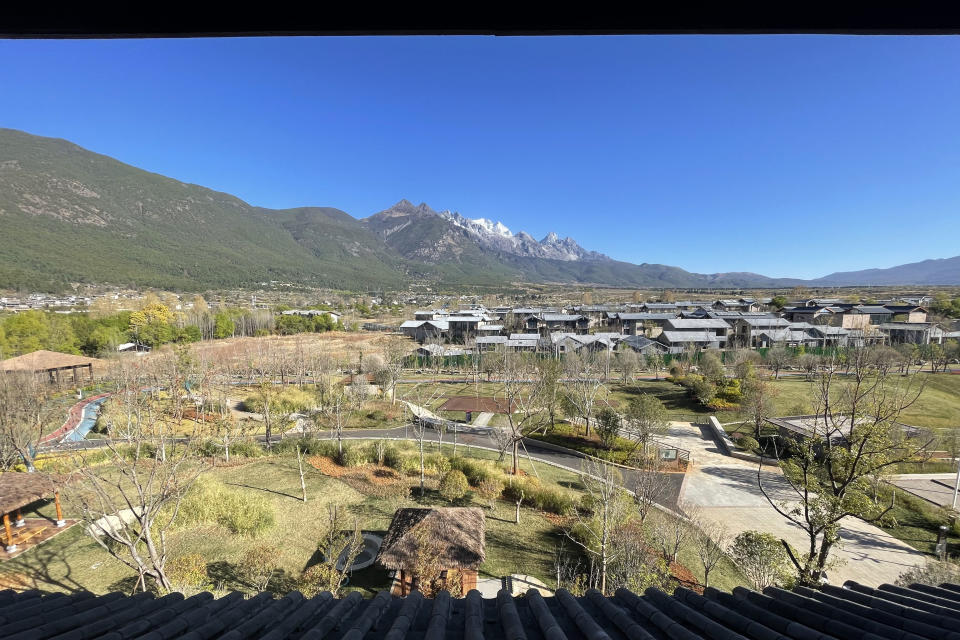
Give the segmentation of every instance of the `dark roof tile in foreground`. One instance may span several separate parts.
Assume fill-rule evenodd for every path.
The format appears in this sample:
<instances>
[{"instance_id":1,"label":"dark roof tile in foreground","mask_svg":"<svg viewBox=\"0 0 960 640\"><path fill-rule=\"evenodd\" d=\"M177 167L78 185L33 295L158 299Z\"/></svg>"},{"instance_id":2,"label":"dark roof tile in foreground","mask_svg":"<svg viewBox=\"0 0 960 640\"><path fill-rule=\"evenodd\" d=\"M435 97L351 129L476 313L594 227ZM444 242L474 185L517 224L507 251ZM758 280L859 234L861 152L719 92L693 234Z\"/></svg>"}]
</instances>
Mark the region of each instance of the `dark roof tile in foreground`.
<instances>
[{"instance_id":1,"label":"dark roof tile in foreground","mask_svg":"<svg viewBox=\"0 0 960 640\"><path fill-rule=\"evenodd\" d=\"M642 596L621 588L609 598L592 589L579 598L562 589L549 598L532 589L519 598L501 590L496 599L485 600L474 590L463 599L453 599L445 592L431 600L416 592L402 599L385 592L366 600L357 591L337 600L326 592L310 599L295 591L278 600L265 593L246 600L237 592L217 599L205 592L185 599L179 593L156 598L145 593L127 597L117 593L103 595L0 591L0 622L5 638L120 639L130 638L161 639L183 638L225 640L256 638L263 640L483 640L487 638L514 640L871 640L960 640L960 585L894 587L886 584L876 589L849 582L843 588L827 585L819 590L801 588L791 591L769 587L763 594L737 587L732 595L708 587L702 596L681 586L672 596L651 587Z\"/></svg>"}]
</instances>

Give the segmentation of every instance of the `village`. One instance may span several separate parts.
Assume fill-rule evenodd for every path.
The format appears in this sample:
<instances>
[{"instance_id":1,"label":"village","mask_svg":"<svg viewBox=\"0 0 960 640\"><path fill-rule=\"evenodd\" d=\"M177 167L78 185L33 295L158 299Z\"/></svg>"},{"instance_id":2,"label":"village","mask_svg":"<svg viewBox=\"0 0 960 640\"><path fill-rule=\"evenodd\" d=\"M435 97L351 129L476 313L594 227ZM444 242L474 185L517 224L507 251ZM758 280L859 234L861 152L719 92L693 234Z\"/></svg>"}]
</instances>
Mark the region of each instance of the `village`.
<instances>
[{"instance_id":1,"label":"village","mask_svg":"<svg viewBox=\"0 0 960 640\"><path fill-rule=\"evenodd\" d=\"M960 337L960 328L929 321L921 298L863 305L834 299L807 299L776 307L770 298L747 298L707 301L651 302L621 305L574 305L552 308L466 306L452 311L444 309L416 311L413 319L400 324L401 331L421 344L421 355L462 355L475 351L524 351L561 353L586 350L616 350L621 343L639 353L657 352L679 354L691 350L756 349L777 346L822 348L884 344L940 345Z\"/></svg>"}]
</instances>

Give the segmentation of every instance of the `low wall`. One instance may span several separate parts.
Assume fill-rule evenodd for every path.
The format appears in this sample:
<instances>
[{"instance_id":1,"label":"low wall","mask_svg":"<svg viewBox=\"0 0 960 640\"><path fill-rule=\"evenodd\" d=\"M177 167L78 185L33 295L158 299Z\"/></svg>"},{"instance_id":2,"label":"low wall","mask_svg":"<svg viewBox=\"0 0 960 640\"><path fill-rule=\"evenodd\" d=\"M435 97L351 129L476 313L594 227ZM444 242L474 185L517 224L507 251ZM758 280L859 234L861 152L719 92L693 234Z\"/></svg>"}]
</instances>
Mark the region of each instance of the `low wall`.
<instances>
[{"instance_id":1,"label":"low wall","mask_svg":"<svg viewBox=\"0 0 960 640\"><path fill-rule=\"evenodd\" d=\"M718 446L723 454L742 460L758 464L763 463L765 459L753 454L747 453L739 449L731 437L726 432L715 416L709 416L708 426L711 433ZM776 461L772 459L766 459L767 463L774 464Z\"/></svg>"}]
</instances>

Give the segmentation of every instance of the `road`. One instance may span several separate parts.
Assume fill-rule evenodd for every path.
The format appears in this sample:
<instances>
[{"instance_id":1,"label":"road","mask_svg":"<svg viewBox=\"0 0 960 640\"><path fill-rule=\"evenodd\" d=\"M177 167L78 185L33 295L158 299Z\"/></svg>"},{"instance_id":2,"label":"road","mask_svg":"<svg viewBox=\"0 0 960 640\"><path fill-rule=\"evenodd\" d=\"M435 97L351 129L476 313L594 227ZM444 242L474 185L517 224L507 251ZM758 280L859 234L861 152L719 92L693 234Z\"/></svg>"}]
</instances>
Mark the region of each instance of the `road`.
<instances>
[{"instance_id":1,"label":"road","mask_svg":"<svg viewBox=\"0 0 960 640\"><path fill-rule=\"evenodd\" d=\"M712 438L696 426L688 423L673 423L669 434L661 440L690 450L693 463L678 500L680 508L690 516L696 511L706 521L725 526L732 535L748 530L761 530L785 539L798 550L808 549L809 541L804 531L779 514L770 504L759 488L757 465L723 455ZM859 519L848 517L842 523L840 534L843 545L830 553L842 563L827 572L831 584L841 584L848 579L874 587L884 583L893 583L901 573L925 561L923 554L878 528ZM777 467L765 466L760 474L764 487L776 501L796 499Z\"/></svg>"}]
</instances>

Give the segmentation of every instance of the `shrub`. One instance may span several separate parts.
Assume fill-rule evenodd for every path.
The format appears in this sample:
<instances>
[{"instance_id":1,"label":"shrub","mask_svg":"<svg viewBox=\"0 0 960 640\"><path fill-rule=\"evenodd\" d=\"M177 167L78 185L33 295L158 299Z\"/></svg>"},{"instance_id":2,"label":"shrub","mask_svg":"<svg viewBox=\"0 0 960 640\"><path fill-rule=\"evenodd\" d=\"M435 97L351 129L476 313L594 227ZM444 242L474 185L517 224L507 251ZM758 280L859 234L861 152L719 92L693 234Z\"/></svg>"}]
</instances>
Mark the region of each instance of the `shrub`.
<instances>
[{"instance_id":1,"label":"shrub","mask_svg":"<svg viewBox=\"0 0 960 640\"><path fill-rule=\"evenodd\" d=\"M218 524L237 534L254 535L265 530L274 524L275 520L273 509L267 500L260 496L229 487L218 481L201 477L194 485L181 503L180 514L183 523L195 523Z\"/></svg>"},{"instance_id":2,"label":"shrub","mask_svg":"<svg viewBox=\"0 0 960 640\"><path fill-rule=\"evenodd\" d=\"M789 560L785 550L780 541L773 535L757 531L744 531L735 537L730 553L734 561L754 584L759 591L771 585L782 585L789 581Z\"/></svg>"},{"instance_id":3,"label":"shrub","mask_svg":"<svg viewBox=\"0 0 960 640\"><path fill-rule=\"evenodd\" d=\"M510 477L507 481L502 492L504 499L513 502L521 499L525 501L529 504L530 496L529 489L521 478Z\"/></svg>"},{"instance_id":4,"label":"shrub","mask_svg":"<svg viewBox=\"0 0 960 640\"><path fill-rule=\"evenodd\" d=\"M194 553L176 557L167 563L166 568L168 576L173 583L180 586L206 588L210 586L207 571L207 563L202 555Z\"/></svg>"},{"instance_id":5,"label":"shrub","mask_svg":"<svg viewBox=\"0 0 960 640\"><path fill-rule=\"evenodd\" d=\"M383 464L386 466L400 471L402 466L403 454L397 446L393 444L389 444L385 447Z\"/></svg>"},{"instance_id":6,"label":"shrub","mask_svg":"<svg viewBox=\"0 0 960 640\"><path fill-rule=\"evenodd\" d=\"M366 464L370 461L370 452L368 447L356 446L349 446L344 444L342 453L339 457L338 463L347 467L354 467Z\"/></svg>"},{"instance_id":7,"label":"shrub","mask_svg":"<svg viewBox=\"0 0 960 640\"><path fill-rule=\"evenodd\" d=\"M475 486L479 486L485 481L498 478L501 474L487 462L478 460L472 460L461 456L457 456L449 459L450 468L462 471L467 478L470 485Z\"/></svg>"},{"instance_id":8,"label":"shrub","mask_svg":"<svg viewBox=\"0 0 960 640\"><path fill-rule=\"evenodd\" d=\"M460 470L449 470L440 481L439 492L446 500L453 501L462 498L468 493L469 485L466 477Z\"/></svg>"},{"instance_id":9,"label":"shrub","mask_svg":"<svg viewBox=\"0 0 960 640\"><path fill-rule=\"evenodd\" d=\"M440 453L433 453L425 456L425 466L441 476L451 470L450 462L448 458Z\"/></svg>"},{"instance_id":10,"label":"shrub","mask_svg":"<svg viewBox=\"0 0 960 640\"><path fill-rule=\"evenodd\" d=\"M251 458L262 456L265 452L262 446L254 440L243 440L230 444L230 450L231 456L238 456Z\"/></svg>"},{"instance_id":11,"label":"shrub","mask_svg":"<svg viewBox=\"0 0 960 640\"><path fill-rule=\"evenodd\" d=\"M502 494L504 487L503 482L497 478L491 477L483 480L477 485L477 492L492 508L494 503Z\"/></svg>"},{"instance_id":12,"label":"shrub","mask_svg":"<svg viewBox=\"0 0 960 640\"><path fill-rule=\"evenodd\" d=\"M420 469L419 456L416 454L408 454L401 457L399 465L397 469L402 473L408 475L415 475L419 474Z\"/></svg>"},{"instance_id":13,"label":"shrub","mask_svg":"<svg viewBox=\"0 0 960 640\"><path fill-rule=\"evenodd\" d=\"M923 566L918 565L900 575L895 582L899 586L907 586L916 583L932 586L938 586L944 583L960 583L960 567L948 561L927 560Z\"/></svg>"},{"instance_id":14,"label":"shrub","mask_svg":"<svg viewBox=\"0 0 960 640\"><path fill-rule=\"evenodd\" d=\"M735 440L738 447L746 451L753 452L757 451L759 448L759 443L753 438L749 436L743 435Z\"/></svg>"},{"instance_id":15,"label":"shrub","mask_svg":"<svg viewBox=\"0 0 960 640\"><path fill-rule=\"evenodd\" d=\"M574 501L571 495L567 492L560 489L549 487L541 487L535 494L535 504L541 510L560 515L567 515L573 512L574 506Z\"/></svg>"},{"instance_id":16,"label":"shrub","mask_svg":"<svg viewBox=\"0 0 960 640\"><path fill-rule=\"evenodd\" d=\"M723 411L737 409L741 405L718 397L706 404L706 407L715 411Z\"/></svg>"},{"instance_id":17,"label":"shrub","mask_svg":"<svg viewBox=\"0 0 960 640\"><path fill-rule=\"evenodd\" d=\"M260 544L249 549L241 557L237 567L240 577L251 587L259 593L266 591L277 570L277 559L280 554L279 549L265 544Z\"/></svg>"}]
</instances>

